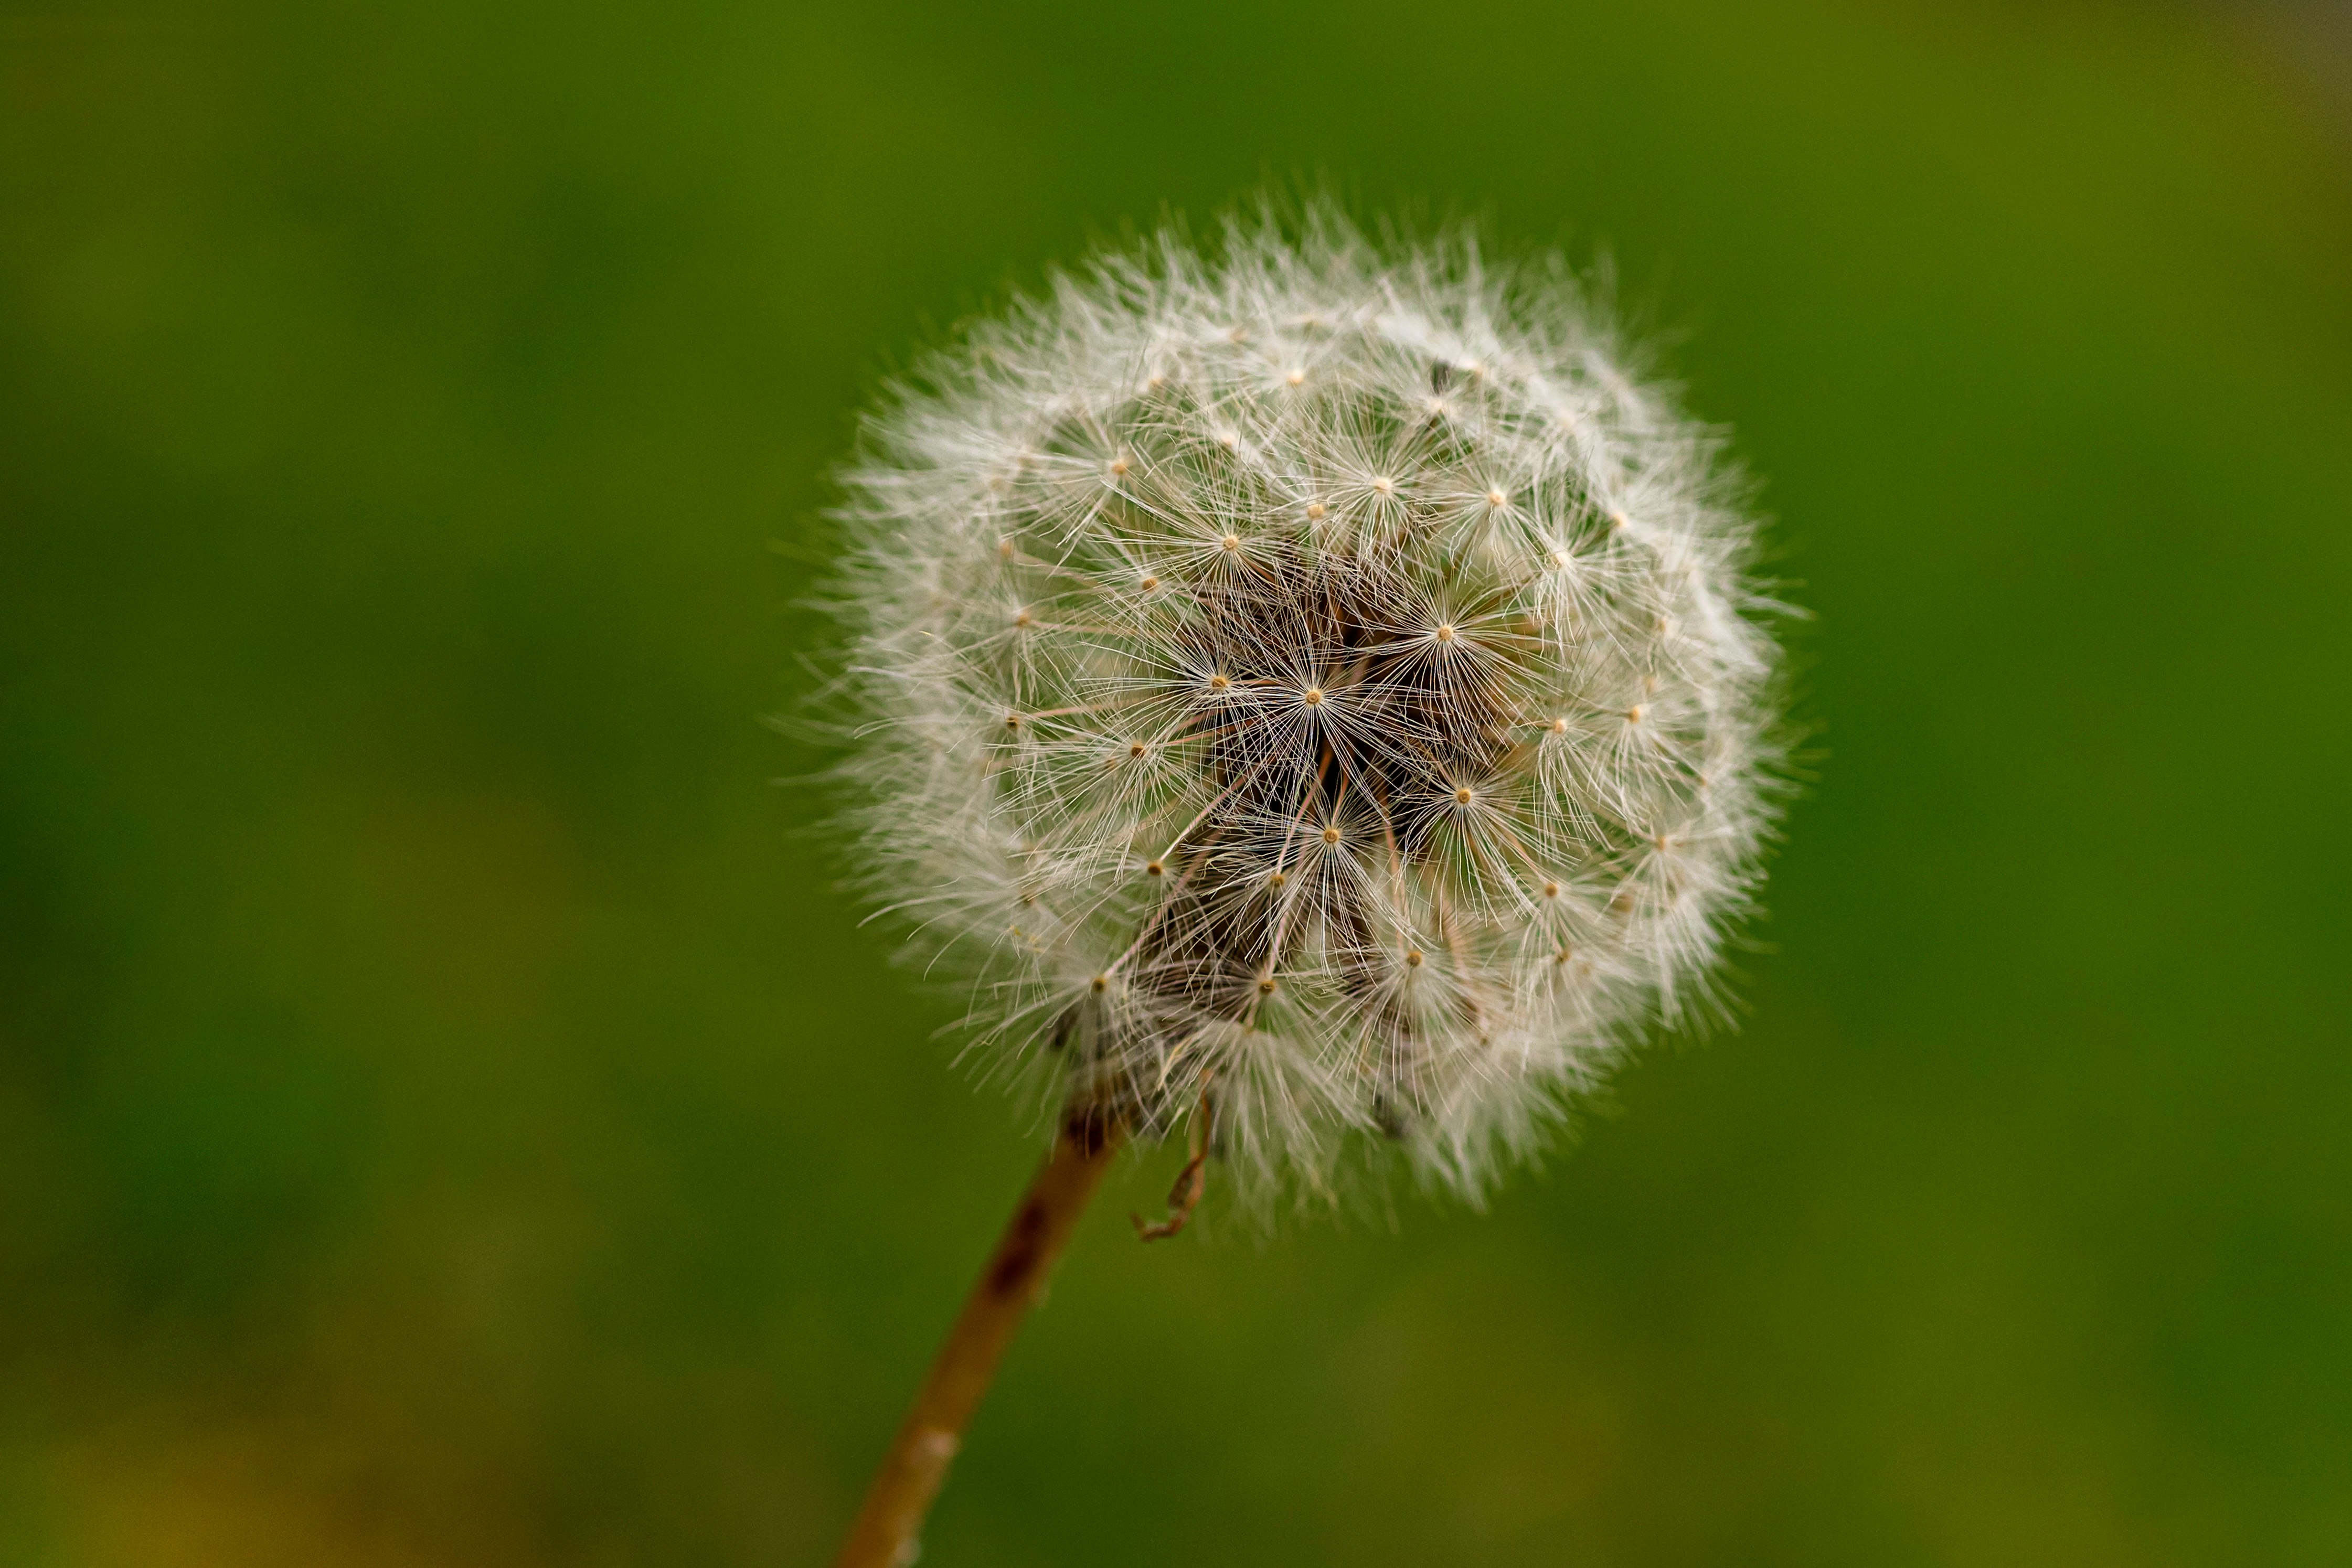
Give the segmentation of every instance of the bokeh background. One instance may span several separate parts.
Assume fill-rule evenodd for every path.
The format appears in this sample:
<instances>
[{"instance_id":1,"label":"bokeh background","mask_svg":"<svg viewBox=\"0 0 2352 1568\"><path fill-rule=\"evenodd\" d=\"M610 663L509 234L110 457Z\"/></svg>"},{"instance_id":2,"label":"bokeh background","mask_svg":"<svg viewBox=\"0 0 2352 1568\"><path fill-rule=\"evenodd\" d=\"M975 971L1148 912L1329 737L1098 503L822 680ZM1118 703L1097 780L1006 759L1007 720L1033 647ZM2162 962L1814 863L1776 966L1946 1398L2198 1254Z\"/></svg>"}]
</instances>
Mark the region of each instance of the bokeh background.
<instances>
[{"instance_id":1,"label":"bokeh background","mask_svg":"<svg viewBox=\"0 0 2352 1568\"><path fill-rule=\"evenodd\" d=\"M1175 1246L1137 1247L1122 1215L1163 1190L1177 1157L1137 1161L1091 1219L974 1429L929 1538L939 1564L2339 1564L2352 1560L2352 161L2337 16L2095 4L1143 4L1025 7L291 3L207 10L0 4L0 1563L9 1568L822 1563L1038 1145L945 1064L951 999L914 990L835 888L813 754L761 725L803 690L825 470L877 379L960 316L1167 205L1200 219L1264 178L1320 177L1362 204L1484 213L1503 242L1610 255L1703 414L1734 424L1817 623L1800 634L1820 778L1794 811L1738 1035L1653 1051L1567 1152L1476 1215L1422 1200L1260 1240L1219 1213Z\"/></svg>"}]
</instances>

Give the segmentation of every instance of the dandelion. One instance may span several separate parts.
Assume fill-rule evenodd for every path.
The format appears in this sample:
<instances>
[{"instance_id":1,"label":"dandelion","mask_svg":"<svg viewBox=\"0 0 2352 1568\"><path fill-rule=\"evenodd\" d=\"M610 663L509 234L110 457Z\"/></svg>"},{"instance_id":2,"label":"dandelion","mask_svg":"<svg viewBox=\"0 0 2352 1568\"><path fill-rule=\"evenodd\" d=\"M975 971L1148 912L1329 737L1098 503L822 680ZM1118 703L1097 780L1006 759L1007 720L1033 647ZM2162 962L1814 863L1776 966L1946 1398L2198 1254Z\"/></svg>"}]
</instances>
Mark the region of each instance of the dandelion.
<instances>
[{"instance_id":1,"label":"dandelion","mask_svg":"<svg viewBox=\"0 0 2352 1568\"><path fill-rule=\"evenodd\" d=\"M1066 276L934 357L870 423L866 455L845 473L849 553L836 594L852 651L862 879L926 956L972 976L972 1047L992 1071L1040 1086L1058 1111L1056 1141L887 1463L843 1563L902 1561L993 1363L1120 1141L1184 1135L1190 1155L1155 1238L1182 1228L1213 1157L1244 1202L1332 1195L1365 1150L1394 1145L1428 1183L1475 1201L1648 1027L1698 1021L1721 1009L1714 977L1724 936L1749 909L1772 817L1777 649L1760 622L1775 606L1747 574L1755 533L1716 437L1636 376L1591 298L1556 260L1495 268L1467 238L1383 246L1318 207L1296 223L1238 222L1214 258L1169 235Z\"/></svg>"}]
</instances>

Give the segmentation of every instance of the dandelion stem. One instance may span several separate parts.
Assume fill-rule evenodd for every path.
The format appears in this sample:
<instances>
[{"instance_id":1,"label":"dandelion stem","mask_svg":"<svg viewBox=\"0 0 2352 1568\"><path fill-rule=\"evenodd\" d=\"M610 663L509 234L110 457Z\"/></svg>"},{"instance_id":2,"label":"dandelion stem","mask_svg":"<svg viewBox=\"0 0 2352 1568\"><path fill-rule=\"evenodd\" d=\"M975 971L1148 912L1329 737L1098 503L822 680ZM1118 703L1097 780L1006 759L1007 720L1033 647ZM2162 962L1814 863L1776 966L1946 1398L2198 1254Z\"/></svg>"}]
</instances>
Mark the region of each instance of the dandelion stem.
<instances>
[{"instance_id":1,"label":"dandelion stem","mask_svg":"<svg viewBox=\"0 0 2352 1568\"><path fill-rule=\"evenodd\" d=\"M1127 1133L1123 1120L1097 1109L1077 1107L1066 1113L1056 1142L1033 1179L980 1277L976 1281L877 1473L856 1522L836 1561L836 1568L900 1568L915 1560L922 1524L961 1440L962 1433L992 1381L999 1362L1041 1290Z\"/></svg>"}]
</instances>

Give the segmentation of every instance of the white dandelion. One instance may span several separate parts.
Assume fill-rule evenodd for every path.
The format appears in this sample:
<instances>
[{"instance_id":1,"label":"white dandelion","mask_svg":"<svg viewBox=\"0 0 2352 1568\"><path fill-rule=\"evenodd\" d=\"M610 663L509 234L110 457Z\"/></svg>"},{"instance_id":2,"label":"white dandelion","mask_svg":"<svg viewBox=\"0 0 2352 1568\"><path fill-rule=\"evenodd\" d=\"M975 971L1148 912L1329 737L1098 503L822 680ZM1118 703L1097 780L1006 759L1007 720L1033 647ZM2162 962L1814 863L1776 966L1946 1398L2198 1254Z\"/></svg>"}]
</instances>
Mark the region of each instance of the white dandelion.
<instances>
[{"instance_id":1,"label":"white dandelion","mask_svg":"<svg viewBox=\"0 0 2352 1568\"><path fill-rule=\"evenodd\" d=\"M860 720L853 761L863 883L927 959L971 976L974 1047L994 1071L1046 1084L1065 1134L1041 1178L1087 1189L1118 1139L1184 1134L1193 1152L1160 1235L1181 1226L1213 1155L1244 1195L1329 1193L1350 1151L1399 1145L1427 1180L1475 1200L1648 1030L1710 1017L1725 936L1750 911L1777 792L1775 605L1748 574L1756 533L1717 433L1681 415L1669 391L1637 376L1591 298L1556 259L1494 267L1468 238L1381 245L1323 207L1234 224L1213 257L1172 235L1105 256L966 332L894 392L844 478L849 553L835 596L853 651L845 695ZM901 1446L960 1427L919 1413Z\"/></svg>"}]
</instances>

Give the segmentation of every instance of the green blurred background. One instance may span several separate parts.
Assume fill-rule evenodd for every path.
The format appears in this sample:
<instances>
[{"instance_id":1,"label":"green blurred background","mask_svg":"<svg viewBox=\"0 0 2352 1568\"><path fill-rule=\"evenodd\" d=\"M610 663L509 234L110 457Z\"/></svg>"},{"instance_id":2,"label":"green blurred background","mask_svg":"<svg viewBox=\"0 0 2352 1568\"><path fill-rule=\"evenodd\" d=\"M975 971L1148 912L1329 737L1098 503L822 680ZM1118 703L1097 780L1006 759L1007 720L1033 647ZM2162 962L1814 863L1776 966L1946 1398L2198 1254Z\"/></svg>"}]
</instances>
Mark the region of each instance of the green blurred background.
<instances>
[{"instance_id":1,"label":"green blurred background","mask_svg":"<svg viewBox=\"0 0 2352 1568\"><path fill-rule=\"evenodd\" d=\"M1734 423L1810 607L1803 708L1826 755L1778 865L1744 1033L1649 1054L1576 1147L1475 1215L1423 1201L1257 1242L1230 1215L1163 1249L1126 1233L1177 1158L1134 1163L1090 1221L973 1431L929 1538L938 1564L2339 1564L2352 1560L2352 1046L2346 942L2352 485L2352 141L2317 42L2288 17L2105 5L1129 5L993 10L626 5L67 9L0 4L0 1565L751 1564L822 1562L1037 1146L945 1064L948 998L914 992L838 892L818 793L773 783L820 761L760 725L800 691L824 471L877 380L928 333L1166 204L1199 218L1265 177L1322 176L1374 212L1408 200L1487 214L1502 239L1611 253L1704 415Z\"/></svg>"}]
</instances>

